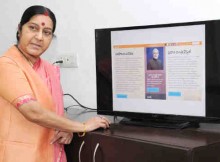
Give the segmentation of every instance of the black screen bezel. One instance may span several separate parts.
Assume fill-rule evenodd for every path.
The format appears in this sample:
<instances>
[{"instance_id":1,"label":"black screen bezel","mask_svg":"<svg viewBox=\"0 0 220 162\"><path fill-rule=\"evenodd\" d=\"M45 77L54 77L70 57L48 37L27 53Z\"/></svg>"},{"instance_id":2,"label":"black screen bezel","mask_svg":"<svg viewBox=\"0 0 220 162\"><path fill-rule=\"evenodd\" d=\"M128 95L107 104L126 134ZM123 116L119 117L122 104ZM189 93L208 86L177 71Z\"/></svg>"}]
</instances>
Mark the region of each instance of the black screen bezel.
<instances>
[{"instance_id":1,"label":"black screen bezel","mask_svg":"<svg viewBox=\"0 0 220 162\"><path fill-rule=\"evenodd\" d=\"M107 115L128 117L129 118L137 118L139 119L160 117L165 118L163 117L174 118L192 120L207 121L220 120L220 20L210 20L208 21L187 22L181 23L163 24L151 25L139 26L123 27L109 28L95 29L95 40L96 66L97 88L97 110L98 114ZM113 111L112 94L112 86L111 51L111 31L129 30L140 29L156 28L167 27L188 26L191 25L205 25L205 63L205 80L206 88L205 86L206 95L205 93L206 101L206 117L194 116L184 116L172 114L159 114L147 113L131 112L117 111Z\"/></svg>"}]
</instances>

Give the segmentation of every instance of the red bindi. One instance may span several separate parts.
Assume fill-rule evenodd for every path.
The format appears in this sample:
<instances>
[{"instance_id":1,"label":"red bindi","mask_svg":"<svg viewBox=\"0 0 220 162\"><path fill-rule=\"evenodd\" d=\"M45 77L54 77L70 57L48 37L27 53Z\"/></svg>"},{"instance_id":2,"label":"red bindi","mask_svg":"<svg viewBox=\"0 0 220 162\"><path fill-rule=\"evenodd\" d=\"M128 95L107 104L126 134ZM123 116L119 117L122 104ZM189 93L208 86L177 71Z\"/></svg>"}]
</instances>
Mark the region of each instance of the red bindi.
<instances>
[{"instance_id":1,"label":"red bindi","mask_svg":"<svg viewBox=\"0 0 220 162\"><path fill-rule=\"evenodd\" d=\"M45 24L46 23L42 22L41 25L44 26Z\"/></svg>"}]
</instances>

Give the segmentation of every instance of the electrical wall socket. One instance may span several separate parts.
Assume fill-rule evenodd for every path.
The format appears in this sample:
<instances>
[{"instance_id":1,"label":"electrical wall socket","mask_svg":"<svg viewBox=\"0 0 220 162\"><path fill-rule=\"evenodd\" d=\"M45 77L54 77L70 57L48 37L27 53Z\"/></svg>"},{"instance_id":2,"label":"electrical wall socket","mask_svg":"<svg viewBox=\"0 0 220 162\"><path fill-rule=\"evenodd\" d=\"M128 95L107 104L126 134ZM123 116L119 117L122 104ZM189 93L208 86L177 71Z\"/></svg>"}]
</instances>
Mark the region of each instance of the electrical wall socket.
<instances>
[{"instance_id":1,"label":"electrical wall socket","mask_svg":"<svg viewBox=\"0 0 220 162\"><path fill-rule=\"evenodd\" d=\"M78 64L77 55L75 54L71 54L67 55L61 55L63 56L60 55L57 59L57 60L61 60L64 62L59 64L61 68L78 68Z\"/></svg>"}]
</instances>

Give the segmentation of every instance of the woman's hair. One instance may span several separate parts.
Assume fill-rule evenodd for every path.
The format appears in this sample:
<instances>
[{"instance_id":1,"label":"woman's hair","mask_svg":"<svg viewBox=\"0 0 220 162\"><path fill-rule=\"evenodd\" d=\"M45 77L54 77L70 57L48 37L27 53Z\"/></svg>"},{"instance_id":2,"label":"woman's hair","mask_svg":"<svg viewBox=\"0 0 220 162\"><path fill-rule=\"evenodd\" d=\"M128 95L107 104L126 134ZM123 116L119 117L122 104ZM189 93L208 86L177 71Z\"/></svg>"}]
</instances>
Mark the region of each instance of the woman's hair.
<instances>
[{"instance_id":1,"label":"woman's hair","mask_svg":"<svg viewBox=\"0 0 220 162\"><path fill-rule=\"evenodd\" d=\"M23 25L27 23L32 17L38 14L41 14L46 15L50 17L53 23L53 27L52 32L54 33L56 26L56 18L54 14L50 9L43 6L37 5L33 5L35 6L32 6L26 9L23 14L21 18L21 20L19 24L19 28L16 35L17 41L19 41L19 31L21 31Z\"/></svg>"}]
</instances>

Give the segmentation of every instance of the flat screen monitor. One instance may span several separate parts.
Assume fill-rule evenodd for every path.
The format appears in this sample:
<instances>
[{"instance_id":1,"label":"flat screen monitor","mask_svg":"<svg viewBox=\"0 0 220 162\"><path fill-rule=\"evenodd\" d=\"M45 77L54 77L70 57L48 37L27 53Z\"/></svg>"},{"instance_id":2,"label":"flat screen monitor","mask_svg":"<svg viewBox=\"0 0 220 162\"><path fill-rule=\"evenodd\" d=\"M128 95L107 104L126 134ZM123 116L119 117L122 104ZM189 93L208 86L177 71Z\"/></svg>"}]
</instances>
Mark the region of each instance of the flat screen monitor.
<instances>
[{"instance_id":1,"label":"flat screen monitor","mask_svg":"<svg viewBox=\"0 0 220 162\"><path fill-rule=\"evenodd\" d=\"M220 118L220 20L210 20L208 21L190 22L167 24L162 24L141 26L123 27L95 29L96 66L97 84L97 108L98 114L118 116L122 116L132 120L144 121L164 119L169 119L169 121L218 121Z\"/></svg>"}]
</instances>

